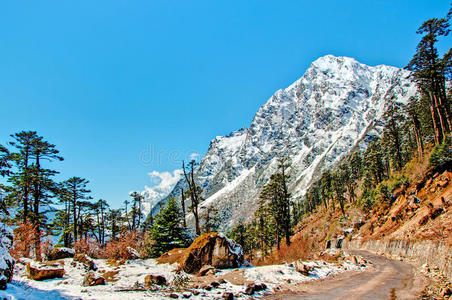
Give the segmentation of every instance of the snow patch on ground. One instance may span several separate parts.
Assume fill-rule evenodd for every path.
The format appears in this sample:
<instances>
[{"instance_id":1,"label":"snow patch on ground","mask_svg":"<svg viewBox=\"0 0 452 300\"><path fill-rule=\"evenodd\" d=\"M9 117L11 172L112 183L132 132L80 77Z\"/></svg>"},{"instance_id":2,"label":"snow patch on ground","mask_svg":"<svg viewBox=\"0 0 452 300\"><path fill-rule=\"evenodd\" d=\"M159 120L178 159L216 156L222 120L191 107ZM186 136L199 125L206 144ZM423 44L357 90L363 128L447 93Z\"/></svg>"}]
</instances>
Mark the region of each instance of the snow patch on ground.
<instances>
[{"instance_id":1,"label":"snow patch on ground","mask_svg":"<svg viewBox=\"0 0 452 300\"><path fill-rule=\"evenodd\" d=\"M94 286L90 287L82 286L83 278L87 271L81 263L74 264L72 259L64 259L65 278L40 281L35 281L27 278L25 263L29 261L21 259L22 263L16 264L13 283L8 284L6 291L0 291L0 298L13 299L27 299L36 300L48 299L52 300L63 299L120 299L124 300L131 299L167 299L170 293L174 292L182 296L182 291L161 290L155 291L121 291L125 289L132 289L136 287L143 287L145 276L149 274L164 276L170 284L177 278L184 276L190 278L194 275L182 273L177 275L178 264L158 264L155 259L135 260L129 261L125 264L117 267L108 266L106 260L98 259L94 260L99 270L112 271L119 271L117 282L109 282L105 285ZM275 265L258 267L242 268L247 281L252 281L256 283L265 283L270 288L264 292L260 292L250 296L243 294L246 286L242 285L235 285L228 282L221 284L220 288L210 290L198 289L201 293L195 297L192 293L190 299L212 299L221 297L224 292L231 292L239 298L246 299L258 297L273 291L279 285L291 283L299 283L324 277L349 270L362 270L366 269L346 261L341 265L316 261L305 263L315 269L307 276L299 273L292 264ZM224 275L235 270L221 270L219 275ZM101 271L96 276L102 276Z\"/></svg>"}]
</instances>

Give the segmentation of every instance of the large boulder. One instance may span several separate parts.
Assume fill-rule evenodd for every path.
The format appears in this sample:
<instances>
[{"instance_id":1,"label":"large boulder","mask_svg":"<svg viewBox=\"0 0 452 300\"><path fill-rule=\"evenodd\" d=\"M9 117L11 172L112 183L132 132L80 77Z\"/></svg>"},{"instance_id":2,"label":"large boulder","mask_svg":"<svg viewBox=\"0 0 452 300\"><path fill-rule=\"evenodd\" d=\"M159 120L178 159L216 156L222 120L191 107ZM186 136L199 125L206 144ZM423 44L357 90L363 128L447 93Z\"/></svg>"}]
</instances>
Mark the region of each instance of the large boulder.
<instances>
[{"instance_id":1,"label":"large boulder","mask_svg":"<svg viewBox=\"0 0 452 300\"><path fill-rule=\"evenodd\" d=\"M51 279L58 278L62 278L64 275L64 268L60 266L62 265L57 264L53 265L49 265L37 263L28 262L27 265L27 269L28 277L31 279L40 281L41 280Z\"/></svg>"},{"instance_id":2,"label":"large boulder","mask_svg":"<svg viewBox=\"0 0 452 300\"><path fill-rule=\"evenodd\" d=\"M48 258L49 261L57 260L67 258L73 258L75 253L76 252L72 249L64 247L61 247L57 248L53 248L47 258Z\"/></svg>"},{"instance_id":3,"label":"large boulder","mask_svg":"<svg viewBox=\"0 0 452 300\"><path fill-rule=\"evenodd\" d=\"M244 263L244 259L242 247L234 242L234 241L227 238L221 233L207 233L209 234L204 234L198 237L186 251L181 261L181 268L188 273L197 273L203 266L208 265L218 269L235 268L242 266Z\"/></svg>"},{"instance_id":4,"label":"large boulder","mask_svg":"<svg viewBox=\"0 0 452 300\"><path fill-rule=\"evenodd\" d=\"M15 261L11 256L9 252L13 245L13 231L9 227L2 223L0 223L0 289L2 290L6 289L6 284L12 281L13 272Z\"/></svg>"}]
</instances>

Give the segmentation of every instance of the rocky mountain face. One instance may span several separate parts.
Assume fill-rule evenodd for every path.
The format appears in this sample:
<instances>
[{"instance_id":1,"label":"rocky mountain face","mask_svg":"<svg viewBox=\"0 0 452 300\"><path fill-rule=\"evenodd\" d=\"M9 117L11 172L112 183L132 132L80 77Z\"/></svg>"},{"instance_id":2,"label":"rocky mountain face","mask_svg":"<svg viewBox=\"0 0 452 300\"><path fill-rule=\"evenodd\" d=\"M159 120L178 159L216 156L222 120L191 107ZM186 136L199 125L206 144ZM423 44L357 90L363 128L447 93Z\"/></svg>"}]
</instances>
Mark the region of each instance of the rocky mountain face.
<instances>
[{"instance_id":1,"label":"rocky mountain face","mask_svg":"<svg viewBox=\"0 0 452 300\"><path fill-rule=\"evenodd\" d=\"M226 136L219 136L212 140L206 154L201 160L195 172L196 181L203 189L203 207L212 206L216 207L225 227L230 227L236 222L249 220L258 206L258 196L262 187L277 169L277 159L286 156L290 158L291 165L288 171L290 176L289 190L295 200L302 199L312 181L322 169L331 167L360 143L369 132L375 128L376 123L382 116L389 101L405 102L417 93L416 85L408 78L409 71L383 65L373 67L362 64L351 58L328 55L315 60L302 77L284 90L278 90L257 112L249 127L235 131ZM182 178L175 186L172 193L179 196L181 188L186 186Z\"/></svg>"}]
</instances>

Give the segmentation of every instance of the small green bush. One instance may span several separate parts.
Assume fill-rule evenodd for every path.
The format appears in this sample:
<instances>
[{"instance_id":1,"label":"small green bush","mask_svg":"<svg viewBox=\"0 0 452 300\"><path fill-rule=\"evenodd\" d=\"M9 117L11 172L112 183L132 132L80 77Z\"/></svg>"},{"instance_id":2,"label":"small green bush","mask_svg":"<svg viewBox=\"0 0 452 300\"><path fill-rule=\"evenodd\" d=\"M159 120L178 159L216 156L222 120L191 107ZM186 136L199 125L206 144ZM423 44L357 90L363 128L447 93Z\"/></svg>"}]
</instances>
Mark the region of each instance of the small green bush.
<instances>
[{"instance_id":1,"label":"small green bush","mask_svg":"<svg viewBox=\"0 0 452 300\"><path fill-rule=\"evenodd\" d=\"M452 154L451 143L450 138L447 138L443 143L434 147L432 153L430 154L429 161L429 165L433 167L439 166L440 165L444 163L451 162L452 160Z\"/></svg>"}]
</instances>

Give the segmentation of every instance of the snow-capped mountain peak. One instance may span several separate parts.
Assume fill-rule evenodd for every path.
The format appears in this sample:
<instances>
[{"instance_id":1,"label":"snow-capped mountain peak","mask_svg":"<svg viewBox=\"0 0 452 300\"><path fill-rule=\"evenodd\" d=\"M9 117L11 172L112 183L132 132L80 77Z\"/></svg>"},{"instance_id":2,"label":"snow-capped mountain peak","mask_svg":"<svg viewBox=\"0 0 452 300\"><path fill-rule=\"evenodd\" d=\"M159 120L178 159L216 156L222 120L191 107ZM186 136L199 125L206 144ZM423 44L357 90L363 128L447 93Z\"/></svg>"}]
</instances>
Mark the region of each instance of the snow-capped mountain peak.
<instances>
[{"instance_id":1,"label":"snow-capped mountain peak","mask_svg":"<svg viewBox=\"0 0 452 300\"><path fill-rule=\"evenodd\" d=\"M417 93L416 85L408 79L409 71L382 65L373 67L360 63L352 58L326 55L313 62L302 77L285 89L278 90L257 112L248 129L243 128L226 136L213 139L206 154L202 159L195 173L197 184L203 188L204 205L212 205L218 208L227 228L236 221L249 219L257 208L258 196L262 187L276 170L276 162L279 157L287 156L291 159L290 175L290 189L294 198L301 199L316 175L321 169L330 167L351 151L374 125L375 121L382 116L390 100L395 99L400 102L405 102ZM176 194L186 183L181 179L172 191Z\"/></svg>"}]
</instances>

